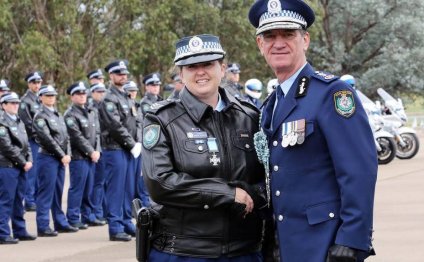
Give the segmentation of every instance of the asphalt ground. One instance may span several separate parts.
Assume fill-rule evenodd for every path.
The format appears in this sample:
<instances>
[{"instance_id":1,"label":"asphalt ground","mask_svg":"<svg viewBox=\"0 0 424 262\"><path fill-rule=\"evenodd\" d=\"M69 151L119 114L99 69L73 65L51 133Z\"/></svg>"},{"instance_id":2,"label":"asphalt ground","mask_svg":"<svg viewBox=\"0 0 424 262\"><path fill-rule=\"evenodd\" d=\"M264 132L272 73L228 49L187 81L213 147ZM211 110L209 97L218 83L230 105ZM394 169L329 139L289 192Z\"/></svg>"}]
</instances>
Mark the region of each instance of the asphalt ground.
<instances>
[{"instance_id":1,"label":"asphalt ground","mask_svg":"<svg viewBox=\"0 0 424 262\"><path fill-rule=\"evenodd\" d=\"M375 262L420 262L424 260L424 130L420 130L419 134L421 145L421 150L413 159L407 160L396 159L387 165L380 165L376 190L374 220L374 246L378 255L370 258L366 261ZM53 238L39 238L35 241L21 242L16 245L0 245L0 262L17 262L26 261L41 262L53 261L60 262L83 261L135 261L135 240L128 242L112 242L108 240L107 226L94 227L74 233L65 233ZM35 212L30 212L25 215L28 231L36 234ZM66 206L67 187L70 179L67 177L63 202L65 208Z\"/></svg>"}]
</instances>

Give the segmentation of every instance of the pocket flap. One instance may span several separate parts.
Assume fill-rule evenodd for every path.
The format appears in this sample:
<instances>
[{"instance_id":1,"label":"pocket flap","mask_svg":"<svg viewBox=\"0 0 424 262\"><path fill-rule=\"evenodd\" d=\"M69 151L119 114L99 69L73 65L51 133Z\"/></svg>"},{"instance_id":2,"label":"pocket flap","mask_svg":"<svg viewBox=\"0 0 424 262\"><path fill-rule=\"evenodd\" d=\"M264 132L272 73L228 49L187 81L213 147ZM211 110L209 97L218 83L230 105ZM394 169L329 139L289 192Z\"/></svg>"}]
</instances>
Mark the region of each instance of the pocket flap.
<instances>
[{"instance_id":1,"label":"pocket flap","mask_svg":"<svg viewBox=\"0 0 424 262\"><path fill-rule=\"evenodd\" d=\"M340 202L338 201L331 201L333 202L328 202L315 205L307 208L306 211L307 218L310 225L314 225L320 223L333 219L339 218L340 208Z\"/></svg>"}]
</instances>

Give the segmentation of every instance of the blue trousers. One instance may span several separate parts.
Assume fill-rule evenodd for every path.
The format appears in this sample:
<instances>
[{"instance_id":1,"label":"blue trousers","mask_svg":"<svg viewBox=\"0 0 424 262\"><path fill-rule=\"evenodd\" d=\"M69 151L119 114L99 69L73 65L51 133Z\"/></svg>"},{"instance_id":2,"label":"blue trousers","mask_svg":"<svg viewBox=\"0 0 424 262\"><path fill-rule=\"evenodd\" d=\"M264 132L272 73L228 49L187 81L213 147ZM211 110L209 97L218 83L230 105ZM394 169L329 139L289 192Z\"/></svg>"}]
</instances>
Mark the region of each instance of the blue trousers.
<instances>
[{"instance_id":1,"label":"blue trousers","mask_svg":"<svg viewBox=\"0 0 424 262\"><path fill-rule=\"evenodd\" d=\"M108 150L103 152L104 162L105 160L105 184L106 188L105 193L107 208L106 217L108 222L109 234L113 235L124 232L123 211L123 207L125 195L125 186L129 163L130 153L123 150Z\"/></svg>"},{"instance_id":2,"label":"blue trousers","mask_svg":"<svg viewBox=\"0 0 424 262\"><path fill-rule=\"evenodd\" d=\"M141 156L135 158L130 154L128 165L128 171L125 183L125 192L123 208L123 213L124 231L128 233L135 233L135 226L132 222L132 213L131 215L132 207L132 200L136 197L137 185L137 176L141 176Z\"/></svg>"},{"instance_id":3,"label":"blue trousers","mask_svg":"<svg viewBox=\"0 0 424 262\"><path fill-rule=\"evenodd\" d=\"M137 188L136 197L137 197L142 200L142 202L143 206L147 207L151 206L150 200L150 196L148 192L147 188L144 182L141 169L142 165L142 159L140 159L140 172L135 173L138 174L136 178L137 178Z\"/></svg>"},{"instance_id":4,"label":"blue trousers","mask_svg":"<svg viewBox=\"0 0 424 262\"><path fill-rule=\"evenodd\" d=\"M35 141L34 139L30 139L29 142L31 149L33 160L33 165L31 169L26 173L26 179L25 200L25 205L28 206L35 205L36 186L37 168L36 166L37 162L36 160L37 158L39 146Z\"/></svg>"},{"instance_id":5,"label":"blue trousers","mask_svg":"<svg viewBox=\"0 0 424 262\"><path fill-rule=\"evenodd\" d=\"M68 196L67 217L69 223L74 224L81 222L86 223L94 221L95 217L92 213L93 206L91 202L90 197L92 193L94 176L93 171L94 163L89 160L82 159L80 160L75 160L71 161L70 166L70 187L68 192Z\"/></svg>"},{"instance_id":6,"label":"blue trousers","mask_svg":"<svg viewBox=\"0 0 424 262\"><path fill-rule=\"evenodd\" d=\"M9 220L12 220L13 233L15 237L22 236L27 234L24 216L23 198L26 185L25 171L15 168L0 167L0 239L4 239L10 236Z\"/></svg>"},{"instance_id":7,"label":"blue trousers","mask_svg":"<svg viewBox=\"0 0 424 262\"><path fill-rule=\"evenodd\" d=\"M262 262L263 260L262 254L259 252L253 253L246 255L228 258L223 256L218 258L199 258L184 256L179 256L161 252L153 248L150 253L148 261L151 262Z\"/></svg>"},{"instance_id":8,"label":"blue trousers","mask_svg":"<svg viewBox=\"0 0 424 262\"><path fill-rule=\"evenodd\" d=\"M63 191L65 170L63 164L55 157L47 154L39 153L37 156L37 180L36 213L37 231L46 231L49 227L49 212L51 208L54 225L56 229L68 226L69 224L62 209L62 197Z\"/></svg>"},{"instance_id":9,"label":"blue trousers","mask_svg":"<svg viewBox=\"0 0 424 262\"><path fill-rule=\"evenodd\" d=\"M105 200L105 163L103 153L102 155L97 163L95 164L94 169L94 177L93 188L91 196L91 202L93 206L93 211L92 211L96 218L104 218L105 204L104 206Z\"/></svg>"}]
</instances>

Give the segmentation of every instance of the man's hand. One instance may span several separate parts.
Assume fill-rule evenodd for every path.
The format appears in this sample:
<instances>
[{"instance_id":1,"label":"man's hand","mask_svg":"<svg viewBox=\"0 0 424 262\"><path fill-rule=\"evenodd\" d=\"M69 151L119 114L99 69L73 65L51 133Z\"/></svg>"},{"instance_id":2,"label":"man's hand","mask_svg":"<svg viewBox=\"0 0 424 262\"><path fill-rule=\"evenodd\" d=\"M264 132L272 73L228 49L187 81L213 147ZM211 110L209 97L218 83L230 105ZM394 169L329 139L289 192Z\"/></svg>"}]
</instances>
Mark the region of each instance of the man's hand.
<instances>
[{"instance_id":1,"label":"man's hand","mask_svg":"<svg viewBox=\"0 0 424 262\"><path fill-rule=\"evenodd\" d=\"M97 163L100 157L100 152L98 151L93 151L90 157L91 157L92 162Z\"/></svg>"},{"instance_id":2,"label":"man's hand","mask_svg":"<svg viewBox=\"0 0 424 262\"><path fill-rule=\"evenodd\" d=\"M131 154L135 157L133 158L137 158L141 153L141 143L137 142L133 148L131 150Z\"/></svg>"},{"instance_id":3,"label":"man's hand","mask_svg":"<svg viewBox=\"0 0 424 262\"><path fill-rule=\"evenodd\" d=\"M253 211L254 205L253 201L250 195L244 190L238 187L236 187L235 200L235 202L242 204L243 204L246 206L245 211L246 212L245 215Z\"/></svg>"},{"instance_id":4,"label":"man's hand","mask_svg":"<svg viewBox=\"0 0 424 262\"><path fill-rule=\"evenodd\" d=\"M339 245L335 245L331 246L328 251L328 255L327 260L326 262L356 262L357 260L357 251L351 248L345 246Z\"/></svg>"},{"instance_id":5,"label":"man's hand","mask_svg":"<svg viewBox=\"0 0 424 262\"><path fill-rule=\"evenodd\" d=\"M61 160L62 164L66 166L70 163L71 159L72 158L68 155L64 155L66 156L63 156Z\"/></svg>"},{"instance_id":6,"label":"man's hand","mask_svg":"<svg viewBox=\"0 0 424 262\"><path fill-rule=\"evenodd\" d=\"M32 167L33 166L32 162L26 162L23 168L25 172L29 171Z\"/></svg>"}]
</instances>

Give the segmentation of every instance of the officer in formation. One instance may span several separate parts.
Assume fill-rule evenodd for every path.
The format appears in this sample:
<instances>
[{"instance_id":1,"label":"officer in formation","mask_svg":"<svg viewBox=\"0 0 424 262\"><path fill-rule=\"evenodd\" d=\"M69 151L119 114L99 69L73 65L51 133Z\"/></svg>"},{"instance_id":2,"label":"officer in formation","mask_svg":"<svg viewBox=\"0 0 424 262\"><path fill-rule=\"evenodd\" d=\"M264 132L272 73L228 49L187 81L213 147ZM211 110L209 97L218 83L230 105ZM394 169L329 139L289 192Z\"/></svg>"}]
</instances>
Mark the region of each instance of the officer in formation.
<instances>
[{"instance_id":1,"label":"officer in formation","mask_svg":"<svg viewBox=\"0 0 424 262\"><path fill-rule=\"evenodd\" d=\"M40 103L38 99L38 93L42 83L42 75L39 71L35 71L26 75L25 79L28 88L25 94L22 96L19 111L19 117L23 122L25 126L29 141L32 153L33 160L33 168L27 172L27 184L25 192L25 211L36 211L35 197L36 197L37 158L39 147L35 140L33 131L32 126L34 116L40 108Z\"/></svg>"},{"instance_id":2,"label":"officer in formation","mask_svg":"<svg viewBox=\"0 0 424 262\"><path fill-rule=\"evenodd\" d=\"M125 196L125 186L126 178L131 169L129 166L130 158L139 158L141 151L141 143L135 140L137 132L137 115L131 110L133 103L124 90L123 87L127 80L128 70L126 61L119 60L113 62L106 66L105 70L109 73L111 84L109 91L100 105L99 112L102 133L103 151L103 155L105 163L106 191L106 196L107 210L106 214L109 228L109 236L111 241L130 241L135 232L134 227L130 228L124 224L123 217L123 208Z\"/></svg>"},{"instance_id":3,"label":"officer in formation","mask_svg":"<svg viewBox=\"0 0 424 262\"><path fill-rule=\"evenodd\" d=\"M88 225L95 226L105 225L105 221L99 221L95 216L93 212L93 205L91 202L91 196L93 189L95 165L99 160L101 151L100 140L99 123L96 112L90 108L86 106L87 98L87 90L83 82L78 82L71 85L67 90L67 94L71 96L72 106L65 112L64 117L71 143L72 159L70 163L70 187L68 193L67 218L71 226L81 229L87 229Z\"/></svg>"},{"instance_id":4,"label":"officer in formation","mask_svg":"<svg viewBox=\"0 0 424 262\"><path fill-rule=\"evenodd\" d=\"M272 197L273 210L276 221L280 253L282 261L334 262L349 261L362 261L374 253L371 243L374 195L377 172L377 156L372 134L366 114L354 91L350 86L331 74L315 71L305 58L310 41L310 36L307 30L315 20L314 12L303 0L259 0L254 3L249 12L249 20L256 29L256 41L261 52L278 79L279 84L264 104L261 125L263 132L258 134L257 145L258 154L266 167L270 167L269 174L271 178L269 191Z\"/></svg>"},{"instance_id":5,"label":"officer in formation","mask_svg":"<svg viewBox=\"0 0 424 262\"><path fill-rule=\"evenodd\" d=\"M99 83L104 84L104 76L102 70L103 69L97 69L92 71L87 74L87 78L89 82L90 86Z\"/></svg>"},{"instance_id":6,"label":"officer in formation","mask_svg":"<svg viewBox=\"0 0 424 262\"><path fill-rule=\"evenodd\" d=\"M161 82L160 77L158 73L147 74L143 79L143 83L145 87L145 94L143 98L141 99L140 104L143 115L143 117L146 113L148 109L150 109L153 104L159 101L163 101L163 98L159 96Z\"/></svg>"},{"instance_id":7,"label":"officer in formation","mask_svg":"<svg viewBox=\"0 0 424 262\"><path fill-rule=\"evenodd\" d=\"M244 98L248 101L252 103L254 105L259 109L261 107L262 103L260 99L262 95L262 93L263 85L261 81L257 79L249 79L245 84L244 90L245 94Z\"/></svg>"},{"instance_id":8,"label":"officer in formation","mask_svg":"<svg viewBox=\"0 0 424 262\"><path fill-rule=\"evenodd\" d=\"M33 124L33 130L36 136L36 141L40 146L39 153L37 156L37 186L36 209L36 216L38 236L43 237L50 237L57 236L59 232L76 232L79 228L72 227L68 222L62 208L62 198L64 182L65 168L71 162L69 139L65 123L63 117L55 108L56 99L57 93L54 87L50 85L45 85L40 88L39 93L39 98L42 104L39 111L35 114ZM51 209L55 231L49 227L49 212Z\"/></svg>"},{"instance_id":9,"label":"officer in formation","mask_svg":"<svg viewBox=\"0 0 424 262\"><path fill-rule=\"evenodd\" d=\"M105 187L105 181L104 168L105 164L103 155L99 159L95 164L93 191L91 195L91 201L93 210L92 212L97 220L105 224L106 222L105 216L106 204L104 195ZM106 87L102 82L98 82L90 85L90 92L92 100L89 104L89 108L94 111L96 115L97 125L99 134L101 135L99 116L98 110L100 105L104 98L106 91ZM101 141L101 145L105 142Z\"/></svg>"},{"instance_id":10,"label":"officer in formation","mask_svg":"<svg viewBox=\"0 0 424 262\"><path fill-rule=\"evenodd\" d=\"M153 235L157 236L153 241L153 247L149 256L149 261L233 261L247 262L262 261L261 248L263 221L259 214L259 209L266 203L263 192L264 171L258 160L254 150L253 135L259 128L259 111L252 105L242 99L238 100L219 86L225 71L223 61L225 54L218 37L211 35L199 35L192 37L185 37L177 42L174 63L181 68L180 76L186 87L181 91L179 100L168 100L157 103L147 113L144 119L143 140L143 174L153 201L159 204L159 220L153 230ZM209 82L198 80L208 78Z\"/></svg>"},{"instance_id":11,"label":"officer in formation","mask_svg":"<svg viewBox=\"0 0 424 262\"><path fill-rule=\"evenodd\" d=\"M173 91L168 98L169 99L179 99L179 94L182 89L183 89L184 85L182 82L181 78L179 75L179 73L175 73L171 76L173 83L174 89Z\"/></svg>"},{"instance_id":12,"label":"officer in formation","mask_svg":"<svg viewBox=\"0 0 424 262\"><path fill-rule=\"evenodd\" d=\"M18 117L18 112L20 100L16 93L12 92L1 95L0 100L1 107L4 113L0 115L0 196L0 244L17 244L19 240L23 241L34 240L37 238L27 232L24 217L24 208L23 203L26 184L26 180L25 173L32 168L32 157L24 124ZM13 238L11 235L9 224L9 220L12 220Z\"/></svg>"},{"instance_id":13,"label":"officer in formation","mask_svg":"<svg viewBox=\"0 0 424 262\"><path fill-rule=\"evenodd\" d=\"M229 93L235 97L242 97L241 91L243 88L239 83L241 69L240 71L240 65L237 63L229 63L226 70L225 77L225 78L222 84L224 88L226 88Z\"/></svg>"}]
</instances>

